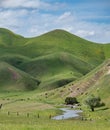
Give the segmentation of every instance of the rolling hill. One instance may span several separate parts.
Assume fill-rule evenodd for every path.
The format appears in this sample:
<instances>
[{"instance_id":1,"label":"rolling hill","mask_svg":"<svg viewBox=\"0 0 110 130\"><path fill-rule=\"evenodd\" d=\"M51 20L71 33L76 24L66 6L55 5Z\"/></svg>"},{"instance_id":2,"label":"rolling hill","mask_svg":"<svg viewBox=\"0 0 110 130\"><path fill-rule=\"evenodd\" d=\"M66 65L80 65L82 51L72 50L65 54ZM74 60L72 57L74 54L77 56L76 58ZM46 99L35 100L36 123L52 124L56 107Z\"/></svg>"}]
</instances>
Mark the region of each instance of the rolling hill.
<instances>
[{"instance_id":1,"label":"rolling hill","mask_svg":"<svg viewBox=\"0 0 110 130\"><path fill-rule=\"evenodd\" d=\"M11 66L17 73L21 75L22 78L27 77L26 83L28 84L31 80L33 82L33 86L29 85L28 88L32 91L31 87L34 89L38 88L41 89L51 89L63 86L67 84L80 78L88 73L102 63L107 59L110 57L110 49L109 44L104 44L104 45L91 42L81 38L63 30L61 30L57 29L37 37L31 38L25 38L10 31L6 29L0 28L0 62L2 67L4 63L4 68L1 69L2 75L6 73L9 75L5 77L5 81L3 76L1 76L0 81L0 85L8 83L7 84L6 86L7 86L10 82L13 89L14 90L18 89L20 87L22 91L22 85L18 85L17 87L18 82L12 82L11 78L10 77L10 73L5 66ZM19 84L24 84L23 80L19 79ZM24 85L23 89L27 88L27 85ZM4 87L4 90L7 90L7 88L8 87Z\"/></svg>"},{"instance_id":2,"label":"rolling hill","mask_svg":"<svg viewBox=\"0 0 110 130\"><path fill-rule=\"evenodd\" d=\"M37 89L35 88L39 85L40 81L36 80L35 78L28 74L16 68L5 62L0 62L0 90L5 91L14 91L12 90L17 91L30 90Z\"/></svg>"}]
</instances>

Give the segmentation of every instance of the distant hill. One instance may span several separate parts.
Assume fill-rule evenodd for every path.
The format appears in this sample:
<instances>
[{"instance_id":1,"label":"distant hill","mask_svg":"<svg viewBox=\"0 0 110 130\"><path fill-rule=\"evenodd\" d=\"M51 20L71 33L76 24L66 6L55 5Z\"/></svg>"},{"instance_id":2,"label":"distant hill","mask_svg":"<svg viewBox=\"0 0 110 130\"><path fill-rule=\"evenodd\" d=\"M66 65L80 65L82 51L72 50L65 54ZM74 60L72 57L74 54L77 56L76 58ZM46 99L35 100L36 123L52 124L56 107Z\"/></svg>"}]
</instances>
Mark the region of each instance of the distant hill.
<instances>
[{"instance_id":1,"label":"distant hill","mask_svg":"<svg viewBox=\"0 0 110 130\"><path fill-rule=\"evenodd\" d=\"M26 76L28 80L25 81L30 84L32 80L33 84L28 86L30 90L38 88L41 89L51 89L62 86L76 80L85 75L102 63L107 59L110 57L110 44L99 44L88 41L72 34L66 31L57 29L37 37L31 38L25 38L10 31L6 29L0 28L0 63L5 66L11 66L14 70L15 71L24 77ZM19 84L23 84L21 85L16 86L18 82L12 82L12 78L11 80L10 75L11 72L7 69L8 67L0 69L0 70L5 76L6 72L8 76L5 77L5 81L3 76L1 76L0 80L1 88L6 84L5 90L7 90L8 84L12 83L11 84L13 90L17 89L20 87L21 90L26 90L23 88L27 88L27 87L22 80L19 80ZM38 85L39 81L42 82Z\"/></svg>"}]
</instances>

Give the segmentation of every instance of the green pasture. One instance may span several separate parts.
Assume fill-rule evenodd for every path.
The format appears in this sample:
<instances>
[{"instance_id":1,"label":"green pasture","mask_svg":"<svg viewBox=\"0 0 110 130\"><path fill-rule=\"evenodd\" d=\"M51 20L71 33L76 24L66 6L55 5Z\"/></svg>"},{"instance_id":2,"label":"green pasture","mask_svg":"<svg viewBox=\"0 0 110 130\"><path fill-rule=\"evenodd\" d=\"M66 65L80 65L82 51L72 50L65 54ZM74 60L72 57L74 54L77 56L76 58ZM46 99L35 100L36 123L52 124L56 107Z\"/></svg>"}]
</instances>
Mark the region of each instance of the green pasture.
<instances>
[{"instance_id":1,"label":"green pasture","mask_svg":"<svg viewBox=\"0 0 110 130\"><path fill-rule=\"evenodd\" d=\"M59 103L58 105L57 101L53 103L49 103L47 98L47 101L43 95L41 99L39 99L40 93L36 93L35 91L32 92L27 92L29 93L21 92L4 92L0 93L0 103L4 104L3 105L0 111L0 129L3 130L28 130L73 130L75 129L80 130L90 130L88 129L97 130L109 130L110 126L110 111L108 107L108 109L100 108L96 109L95 112L90 112L90 110L86 107L82 107L83 111L84 111L81 117L83 116L84 120L82 120L82 118L75 119L61 120L58 121L50 119L50 117L61 114L62 113L58 108L61 104Z\"/></svg>"}]
</instances>

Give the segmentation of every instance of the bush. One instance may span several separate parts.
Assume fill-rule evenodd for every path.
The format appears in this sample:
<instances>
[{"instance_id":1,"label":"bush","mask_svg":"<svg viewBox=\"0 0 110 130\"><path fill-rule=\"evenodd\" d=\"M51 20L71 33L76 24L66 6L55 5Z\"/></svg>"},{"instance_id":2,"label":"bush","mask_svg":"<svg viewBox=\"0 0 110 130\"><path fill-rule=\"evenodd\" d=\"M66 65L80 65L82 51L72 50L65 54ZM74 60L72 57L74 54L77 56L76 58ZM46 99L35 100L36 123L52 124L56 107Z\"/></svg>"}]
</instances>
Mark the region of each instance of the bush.
<instances>
[{"instance_id":1,"label":"bush","mask_svg":"<svg viewBox=\"0 0 110 130\"><path fill-rule=\"evenodd\" d=\"M65 101L66 105L70 104L71 105L79 103L78 102L76 98L77 97L66 97Z\"/></svg>"}]
</instances>

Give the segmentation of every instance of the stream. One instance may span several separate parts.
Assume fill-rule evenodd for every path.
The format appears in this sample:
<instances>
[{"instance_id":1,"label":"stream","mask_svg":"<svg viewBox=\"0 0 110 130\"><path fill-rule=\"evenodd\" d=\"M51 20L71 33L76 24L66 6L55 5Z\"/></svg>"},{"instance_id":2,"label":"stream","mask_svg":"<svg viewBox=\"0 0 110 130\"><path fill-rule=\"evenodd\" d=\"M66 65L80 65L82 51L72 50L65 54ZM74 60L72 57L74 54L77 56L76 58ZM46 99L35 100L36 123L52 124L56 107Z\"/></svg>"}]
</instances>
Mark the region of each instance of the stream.
<instances>
[{"instance_id":1,"label":"stream","mask_svg":"<svg viewBox=\"0 0 110 130\"><path fill-rule=\"evenodd\" d=\"M52 119L56 120L60 120L65 119L74 118L80 116L78 113L82 113L82 111L80 110L71 110L67 108L60 108L60 110L64 111L62 115L60 115L52 117Z\"/></svg>"}]
</instances>

